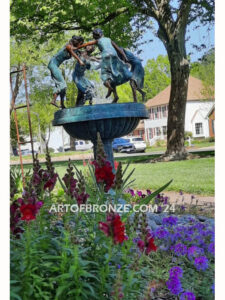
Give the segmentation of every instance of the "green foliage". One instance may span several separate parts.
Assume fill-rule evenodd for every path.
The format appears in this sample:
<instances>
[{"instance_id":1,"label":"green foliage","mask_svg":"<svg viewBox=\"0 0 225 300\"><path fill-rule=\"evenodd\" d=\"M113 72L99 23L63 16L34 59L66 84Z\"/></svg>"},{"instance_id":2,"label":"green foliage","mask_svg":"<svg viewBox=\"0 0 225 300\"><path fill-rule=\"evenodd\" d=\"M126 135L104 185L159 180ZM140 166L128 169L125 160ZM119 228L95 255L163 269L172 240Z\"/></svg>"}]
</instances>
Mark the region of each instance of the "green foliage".
<instances>
[{"instance_id":1,"label":"green foliage","mask_svg":"<svg viewBox=\"0 0 225 300\"><path fill-rule=\"evenodd\" d=\"M138 30L137 30L131 34L132 28L130 22L134 13L131 5L128 0L114 1L92 1L90 2L85 0L81 1L74 1L64 0L52 1L48 0L44 2L40 0L30 1L22 1L18 0L12 2L11 9L11 36L14 36L17 40L33 38L31 39L37 43L42 43L49 39L53 39L57 40L59 36L62 37L65 31L75 31L79 30L82 34L86 32L90 32L94 27L101 26L105 32L105 34L112 37L116 42L121 41L123 46L130 44L138 38L139 34ZM129 7L131 9L128 14ZM88 38L92 38L90 34Z\"/></svg>"},{"instance_id":2,"label":"green foliage","mask_svg":"<svg viewBox=\"0 0 225 300\"><path fill-rule=\"evenodd\" d=\"M146 92L146 98L145 96L146 101L147 101L155 96L164 89L170 84L170 66L169 61L167 56L159 55L156 59L152 59L148 60L146 65L144 69L145 69L145 73L144 86L143 90ZM127 83L118 87L117 89L120 100L120 102L132 102L133 97L132 94L132 90L129 83ZM141 103L142 99L141 95L137 92L138 101Z\"/></svg>"},{"instance_id":3,"label":"green foliage","mask_svg":"<svg viewBox=\"0 0 225 300\"><path fill-rule=\"evenodd\" d=\"M198 78L203 81L203 89L202 93L207 99L216 97L215 96L215 53L214 48L207 52L208 53L203 56L200 62L195 62L191 64L191 70L190 74L193 76Z\"/></svg>"},{"instance_id":4,"label":"green foliage","mask_svg":"<svg viewBox=\"0 0 225 300\"><path fill-rule=\"evenodd\" d=\"M190 131L185 131L185 137L184 135L185 139L189 139L187 138L192 137L192 132Z\"/></svg>"},{"instance_id":5,"label":"green foliage","mask_svg":"<svg viewBox=\"0 0 225 300\"><path fill-rule=\"evenodd\" d=\"M146 97L147 101L155 96L169 85L170 85L170 66L169 61L167 56L159 55L156 59L152 59L148 60L146 65L145 68L145 77L144 90L147 94Z\"/></svg>"}]
</instances>

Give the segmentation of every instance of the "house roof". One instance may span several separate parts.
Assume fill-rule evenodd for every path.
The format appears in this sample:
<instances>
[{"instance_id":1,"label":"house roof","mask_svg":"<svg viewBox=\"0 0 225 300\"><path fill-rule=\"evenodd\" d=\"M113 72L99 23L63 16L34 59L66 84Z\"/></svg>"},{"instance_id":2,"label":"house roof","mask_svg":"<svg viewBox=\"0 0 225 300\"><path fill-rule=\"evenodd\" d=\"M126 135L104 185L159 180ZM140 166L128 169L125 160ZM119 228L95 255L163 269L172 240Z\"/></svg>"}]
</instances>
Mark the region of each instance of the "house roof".
<instances>
[{"instance_id":1,"label":"house roof","mask_svg":"<svg viewBox=\"0 0 225 300\"><path fill-rule=\"evenodd\" d=\"M202 93L203 88L203 84L201 80L198 79L191 76L189 77L188 88L187 101L206 100L205 96ZM149 108L150 107L158 106L166 104L170 103L169 102L171 86L170 84L169 86L154 97L146 102L146 106Z\"/></svg>"},{"instance_id":2,"label":"house roof","mask_svg":"<svg viewBox=\"0 0 225 300\"><path fill-rule=\"evenodd\" d=\"M135 130L140 130L145 129L144 121L142 120L141 119L138 125Z\"/></svg>"}]
</instances>

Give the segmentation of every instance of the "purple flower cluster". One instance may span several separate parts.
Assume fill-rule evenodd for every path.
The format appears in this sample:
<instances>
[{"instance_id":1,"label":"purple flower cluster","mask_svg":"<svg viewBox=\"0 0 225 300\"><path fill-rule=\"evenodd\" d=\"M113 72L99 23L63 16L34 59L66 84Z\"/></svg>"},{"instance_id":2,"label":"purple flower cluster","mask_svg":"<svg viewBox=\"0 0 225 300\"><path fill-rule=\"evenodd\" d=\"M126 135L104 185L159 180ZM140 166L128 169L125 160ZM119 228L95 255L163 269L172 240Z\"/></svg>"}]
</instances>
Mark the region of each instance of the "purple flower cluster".
<instances>
[{"instance_id":1,"label":"purple flower cluster","mask_svg":"<svg viewBox=\"0 0 225 300\"><path fill-rule=\"evenodd\" d=\"M167 287L172 294L175 295L179 295L179 299L182 300L194 300L196 299L194 293L187 291L183 292L182 284L180 280L181 279L183 275L183 271L181 267L177 266L175 266L171 268L169 272L169 278L167 282L166 283Z\"/></svg>"},{"instance_id":2,"label":"purple flower cluster","mask_svg":"<svg viewBox=\"0 0 225 300\"><path fill-rule=\"evenodd\" d=\"M146 198L144 197L148 196L152 194L152 191L148 189L147 188L146 193L141 192L143 191L138 190L135 192L132 188L131 190L130 188L126 190L126 193L130 194L133 197ZM164 205L168 204L168 197L163 195L164 194L158 194L155 198L154 200L154 204L158 204L159 205L158 209L159 213L161 208L162 211L162 207L159 204Z\"/></svg>"},{"instance_id":3,"label":"purple flower cluster","mask_svg":"<svg viewBox=\"0 0 225 300\"><path fill-rule=\"evenodd\" d=\"M188 248L188 257L190 260L199 256L203 254L204 252L204 250L203 249L196 246L190 246L192 247Z\"/></svg>"},{"instance_id":4,"label":"purple flower cluster","mask_svg":"<svg viewBox=\"0 0 225 300\"><path fill-rule=\"evenodd\" d=\"M162 227L159 227L159 229L158 227L154 233L154 236L157 238L161 239L165 239L169 237L170 234L168 230Z\"/></svg>"},{"instance_id":5,"label":"purple flower cluster","mask_svg":"<svg viewBox=\"0 0 225 300\"><path fill-rule=\"evenodd\" d=\"M178 256L187 256L189 260L193 261L195 258L200 257L206 255L214 255L214 232L213 228L209 225L201 223L191 218L185 225L176 224L178 223L178 218L171 216L163 219L163 226L157 229L153 232L153 236L157 239L159 239L161 244L166 245L166 247L159 247L166 250L169 248L172 252Z\"/></svg>"},{"instance_id":6,"label":"purple flower cluster","mask_svg":"<svg viewBox=\"0 0 225 300\"><path fill-rule=\"evenodd\" d=\"M191 291L187 291L183 293L180 295L180 300L195 300L196 298L194 294L195 293L189 292Z\"/></svg>"},{"instance_id":7,"label":"purple flower cluster","mask_svg":"<svg viewBox=\"0 0 225 300\"><path fill-rule=\"evenodd\" d=\"M215 255L215 243L213 242L211 242L208 247L208 252L212 254L213 255Z\"/></svg>"},{"instance_id":8,"label":"purple flower cluster","mask_svg":"<svg viewBox=\"0 0 225 300\"><path fill-rule=\"evenodd\" d=\"M169 272L169 278L167 282L166 283L167 287L172 294L176 295L180 294L183 290L182 285L180 279L181 278L183 274L183 270L179 267L175 266L176 267L172 267Z\"/></svg>"},{"instance_id":9,"label":"purple flower cluster","mask_svg":"<svg viewBox=\"0 0 225 300\"><path fill-rule=\"evenodd\" d=\"M179 278L183 276L183 272L182 268L181 268L177 266L173 267L172 267L169 272L170 277L177 277Z\"/></svg>"},{"instance_id":10,"label":"purple flower cluster","mask_svg":"<svg viewBox=\"0 0 225 300\"><path fill-rule=\"evenodd\" d=\"M171 254L173 255L172 259L174 263L186 263L188 259L196 271L203 272L209 269L209 260L212 262L215 251L215 245L214 228L210 225L206 223L202 223L193 218L186 219L186 223L180 225L178 218L172 216L165 218L164 217L162 226L157 228L152 232L159 249L163 251L171 250ZM170 270L170 275L166 285L170 292L175 295L179 295L179 299L186 300L191 300L196 299L194 293L191 291L186 291L182 289L181 276L182 278L182 269L179 267L175 267Z\"/></svg>"},{"instance_id":11,"label":"purple flower cluster","mask_svg":"<svg viewBox=\"0 0 225 300\"><path fill-rule=\"evenodd\" d=\"M207 257L203 256L199 256L201 257L196 257L194 261L194 264L197 270L200 271L200 270L205 271L208 267L208 261Z\"/></svg>"},{"instance_id":12,"label":"purple flower cluster","mask_svg":"<svg viewBox=\"0 0 225 300\"><path fill-rule=\"evenodd\" d=\"M162 221L163 225L168 226L172 226L177 224L178 218L176 217L171 216L166 218L165 219L164 217Z\"/></svg>"},{"instance_id":13,"label":"purple flower cluster","mask_svg":"<svg viewBox=\"0 0 225 300\"><path fill-rule=\"evenodd\" d=\"M176 255L179 256L183 256L187 254L188 250L188 249L186 245L182 243L179 243L171 247L171 251L172 249Z\"/></svg>"}]
</instances>

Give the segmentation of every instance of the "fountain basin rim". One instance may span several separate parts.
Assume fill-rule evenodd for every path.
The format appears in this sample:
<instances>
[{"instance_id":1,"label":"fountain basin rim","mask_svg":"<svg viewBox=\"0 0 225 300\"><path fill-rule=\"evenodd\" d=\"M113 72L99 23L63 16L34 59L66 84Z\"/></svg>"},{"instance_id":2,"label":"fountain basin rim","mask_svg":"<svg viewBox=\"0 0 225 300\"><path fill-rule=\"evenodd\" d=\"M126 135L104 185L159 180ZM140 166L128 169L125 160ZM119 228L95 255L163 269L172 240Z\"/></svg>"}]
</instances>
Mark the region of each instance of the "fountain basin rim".
<instances>
[{"instance_id":1,"label":"fountain basin rim","mask_svg":"<svg viewBox=\"0 0 225 300\"><path fill-rule=\"evenodd\" d=\"M132 118L147 119L149 118L147 109L143 103L127 102L129 103L116 103L118 104L113 103L89 105L78 107L69 108L57 111L54 115L53 126L58 126L69 123L82 122L104 119L125 118L123 117Z\"/></svg>"}]
</instances>

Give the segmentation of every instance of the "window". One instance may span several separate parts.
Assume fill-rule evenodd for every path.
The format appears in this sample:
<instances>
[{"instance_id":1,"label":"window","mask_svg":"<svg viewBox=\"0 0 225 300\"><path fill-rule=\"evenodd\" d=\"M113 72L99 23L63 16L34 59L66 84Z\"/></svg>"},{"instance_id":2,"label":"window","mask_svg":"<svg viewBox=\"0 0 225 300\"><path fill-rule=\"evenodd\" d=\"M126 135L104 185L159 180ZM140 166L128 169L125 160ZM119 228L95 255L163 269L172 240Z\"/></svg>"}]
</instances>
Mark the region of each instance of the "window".
<instances>
[{"instance_id":1,"label":"window","mask_svg":"<svg viewBox=\"0 0 225 300\"><path fill-rule=\"evenodd\" d=\"M154 137L154 133L153 128L150 128L149 131L149 138L152 139Z\"/></svg>"},{"instance_id":2,"label":"window","mask_svg":"<svg viewBox=\"0 0 225 300\"><path fill-rule=\"evenodd\" d=\"M161 120L162 116L161 111L161 106L159 107L157 107L158 114L158 118L160 118Z\"/></svg>"},{"instance_id":3,"label":"window","mask_svg":"<svg viewBox=\"0 0 225 300\"><path fill-rule=\"evenodd\" d=\"M159 136L161 135L161 128L160 127L156 127L156 135Z\"/></svg>"},{"instance_id":4,"label":"window","mask_svg":"<svg viewBox=\"0 0 225 300\"><path fill-rule=\"evenodd\" d=\"M163 126L163 135L167 135L167 126Z\"/></svg>"},{"instance_id":5,"label":"window","mask_svg":"<svg viewBox=\"0 0 225 300\"><path fill-rule=\"evenodd\" d=\"M163 117L167 117L167 106L163 106L162 109L162 113Z\"/></svg>"},{"instance_id":6,"label":"window","mask_svg":"<svg viewBox=\"0 0 225 300\"><path fill-rule=\"evenodd\" d=\"M196 135L204 134L203 133L203 127L202 123L195 123L195 129Z\"/></svg>"},{"instance_id":7,"label":"window","mask_svg":"<svg viewBox=\"0 0 225 300\"><path fill-rule=\"evenodd\" d=\"M158 115L157 108L154 108L153 111L154 115L154 119L158 119Z\"/></svg>"}]
</instances>

